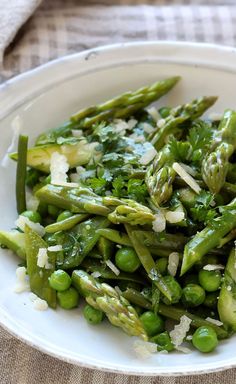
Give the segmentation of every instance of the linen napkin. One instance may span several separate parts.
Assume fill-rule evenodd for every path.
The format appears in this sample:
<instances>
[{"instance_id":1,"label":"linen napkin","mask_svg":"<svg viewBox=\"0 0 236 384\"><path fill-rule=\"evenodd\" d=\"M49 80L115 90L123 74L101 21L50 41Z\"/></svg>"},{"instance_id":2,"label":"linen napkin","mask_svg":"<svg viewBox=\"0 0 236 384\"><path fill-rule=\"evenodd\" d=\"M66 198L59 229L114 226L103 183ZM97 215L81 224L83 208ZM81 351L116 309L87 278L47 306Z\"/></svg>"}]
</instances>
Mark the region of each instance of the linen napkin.
<instances>
[{"instance_id":1,"label":"linen napkin","mask_svg":"<svg viewBox=\"0 0 236 384\"><path fill-rule=\"evenodd\" d=\"M41 2L41 0L0 0L0 64L2 61L5 48L11 43L11 42L20 28L32 14Z\"/></svg>"}]
</instances>

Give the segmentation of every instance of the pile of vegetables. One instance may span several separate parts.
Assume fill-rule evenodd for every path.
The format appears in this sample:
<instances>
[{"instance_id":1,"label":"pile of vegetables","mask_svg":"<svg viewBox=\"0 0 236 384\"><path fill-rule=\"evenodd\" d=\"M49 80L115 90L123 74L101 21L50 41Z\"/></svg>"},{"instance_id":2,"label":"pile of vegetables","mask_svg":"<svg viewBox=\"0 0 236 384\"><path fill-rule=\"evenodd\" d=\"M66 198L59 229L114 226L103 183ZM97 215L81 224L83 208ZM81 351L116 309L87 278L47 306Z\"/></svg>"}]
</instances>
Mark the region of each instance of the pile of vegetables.
<instances>
[{"instance_id":1,"label":"pile of vegetables","mask_svg":"<svg viewBox=\"0 0 236 384\"><path fill-rule=\"evenodd\" d=\"M129 335L139 337L154 344L157 351L184 350L183 342L189 343L202 352L211 352L216 348L219 339L228 338L236 329L236 259L234 243L236 236L236 161L235 157L236 139L236 111L226 110L221 118L213 119L200 117L216 102L217 97L201 97L178 107L146 108L169 91L179 82L179 76L160 81L132 92L128 92L104 103L81 110L73 115L69 122L38 137L34 147L27 149L27 136L19 136L18 152L9 156L17 162L16 192L18 215L15 231L0 231L0 243L18 254L22 260L28 276L31 291L53 308L59 304L62 308L69 309L77 307L82 296L87 303L83 310L84 316L90 324L99 324L105 317L114 325L121 328ZM166 325L167 318L179 323L170 330Z\"/></svg>"}]
</instances>

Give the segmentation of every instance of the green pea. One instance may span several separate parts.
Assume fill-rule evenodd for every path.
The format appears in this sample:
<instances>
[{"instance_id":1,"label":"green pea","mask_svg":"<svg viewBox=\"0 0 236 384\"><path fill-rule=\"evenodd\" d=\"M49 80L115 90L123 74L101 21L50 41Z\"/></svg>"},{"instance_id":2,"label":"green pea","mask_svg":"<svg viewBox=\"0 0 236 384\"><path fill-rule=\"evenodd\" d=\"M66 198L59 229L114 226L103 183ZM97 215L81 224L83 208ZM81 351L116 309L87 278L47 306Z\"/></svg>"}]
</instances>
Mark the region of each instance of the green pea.
<instances>
[{"instance_id":1,"label":"green pea","mask_svg":"<svg viewBox=\"0 0 236 384\"><path fill-rule=\"evenodd\" d=\"M125 272L129 272L132 273L136 271L139 267L141 264L137 254L133 248L129 247L122 247L116 252L115 259L116 266L121 270Z\"/></svg>"},{"instance_id":2,"label":"green pea","mask_svg":"<svg viewBox=\"0 0 236 384\"><path fill-rule=\"evenodd\" d=\"M26 217L31 221L35 223L39 223L41 222L41 218L40 214L36 211L27 210L27 211L22 212L21 215L22 216Z\"/></svg>"},{"instance_id":3,"label":"green pea","mask_svg":"<svg viewBox=\"0 0 236 384\"><path fill-rule=\"evenodd\" d=\"M209 271L202 269L201 271L200 269L198 276L200 285L208 292L213 292L219 289L221 284L221 275L220 271Z\"/></svg>"},{"instance_id":4,"label":"green pea","mask_svg":"<svg viewBox=\"0 0 236 384\"><path fill-rule=\"evenodd\" d=\"M154 336L149 340L152 342L157 344L157 350L160 351L165 350L169 352L173 350L174 350L174 346L172 342L168 332L166 331Z\"/></svg>"},{"instance_id":5,"label":"green pea","mask_svg":"<svg viewBox=\"0 0 236 384\"><path fill-rule=\"evenodd\" d=\"M168 117L170 113L171 109L170 107L163 107L158 110L158 111L161 117L164 118Z\"/></svg>"},{"instance_id":6,"label":"green pea","mask_svg":"<svg viewBox=\"0 0 236 384\"><path fill-rule=\"evenodd\" d=\"M167 273L168 259L163 257L164 258L159 258L156 262L156 266L159 271L162 275L165 275Z\"/></svg>"},{"instance_id":7,"label":"green pea","mask_svg":"<svg viewBox=\"0 0 236 384\"><path fill-rule=\"evenodd\" d=\"M41 175L40 171L39 171L35 169L31 168L27 171L26 180L26 185L31 188L33 188L38 182L39 178Z\"/></svg>"},{"instance_id":8,"label":"green pea","mask_svg":"<svg viewBox=\"0 0 236 384\"><path fill-rule=\"evenodd\" d=\"M148 336L153 336L158 333L162 332L164 329L164 321L161 316L151 311L146 311L140 316L140 320Z\"/></svg>"},{"instance_id":9,"label":"green pea","mask_svg":"<svg viewBox=\"0 0 236 384\"><path fill-rule=\"evenodd\" d=\"M181 297L182 293L182 289L180 285L175 278L170 275L167 275L163 277L163 281L167 286L171 292L172 296L172 300L171 301L167 299L164 295L161 295L161 300L167 305L178 303Z\"/></svg>"},{"instance_id":10,"label":"green pea","mask_svg":"<svg viewBox=\"0 0 236 384\"><path fill-rule=\"evenodd\" d=\"M200 305L204 302L205 298L205 292L203 288L199 285L195 284L189 284L185 287L183 288L182 295L181 299L183 303L186 307L195 307Z\"/></svg>"},{"instance_id":11,"label":"green pea","mask_svg":"<svg viewBox=\"0 0 236 384\"><path fill-rule=\"evenodd\" d=\"M38 211L41 216L42 217L46 217L48 213L48 207L46 203L41 201L38 206Z\"/></svg>"},{"instance_id":12,"label":"green pea","mask_svg":"<svg viewBox=\"0 0 236 384\"><path fill-rule=\"evenodd\" d=\"M102 311L94 308L88 304L84 307L83 314L88 323L95 325L101 323L104 317L104 315Z\"/></svg>"},{"instance_id":13,"label":"green pea","mask_svg":"<svg viewBox=\"0 0 236 384\"><path fill-rule=\"evenodd\" d=\"M212 327L208 326L203 326L201 327L200 327L195 331L193 335L192 342L195 348L204 353L207 353L212 351L217 347L218 343L217 335L215 331Z\"/></svg>"},{"instance_id":14,"label":"green pea","mask_svg":"<svg viewBox=\"0 0 236 384\"><path fill-rule=\"evenodd\" d=\"M58 215L57 220L57 222L59 222L71 217L72 216L74 215L70 212L71 211L66 210L62 212Z\"/></svg>"},{"instance_id":15,"label":"green pea","mask_svg":"<svg viewBox=\"0 0 236 384\"><path fill-rule=\"evenodd\" d=\"M48 204L48 214L54 218L56 219L60 213L62 211L57 207L55 206L50 204L49 206Z\"/></svg>"},{"instance_id":16,"label":"green pea","mask_svg":"<svg viewBox=\"0 0 236 384\"><path fill-rule=\"evenodd\" d=\"M61 292L66 290L70 287L71 283L71 278L68 273L63 270L58 269L52 273L49 279L49 283L52 288L56 290Z\"/></svg>"},{"instance_id":17,"label":"green pea","mask_svg":"<svg viewBox=\"0 0 236 384\"><path fill-rule=\"evenodd\" d=\"M79 295L77 291L72 287L70 287L70 288L66 290L61 292L57 292L57 298L61 307L65 309L71 309L77 307L79 302Z\"/></svg>"}]
</instances>

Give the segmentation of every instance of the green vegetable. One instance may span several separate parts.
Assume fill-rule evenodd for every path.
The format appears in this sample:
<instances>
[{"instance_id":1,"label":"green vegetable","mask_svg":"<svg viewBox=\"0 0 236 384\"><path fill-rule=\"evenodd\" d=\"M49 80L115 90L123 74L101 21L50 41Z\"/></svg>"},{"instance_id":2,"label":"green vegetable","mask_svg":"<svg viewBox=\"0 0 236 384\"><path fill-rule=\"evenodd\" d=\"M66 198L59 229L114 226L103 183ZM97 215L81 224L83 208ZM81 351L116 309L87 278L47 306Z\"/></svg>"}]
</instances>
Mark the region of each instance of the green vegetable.
<instances>
[{"instance_id":1,"label":"green vegetable","mask_svg":"<svg viewBox=\"0 0 236 384\"><path fill-rule=\"evenodd\" d=\"M101 284L88 274L81 270L74 270L72 274L72 283L85 298L88 304L95 308L100 310L105 313L111 323L116 326L121 327L128 335L138 336L147 341L147 335L134 309L130 304L123 296L118 294L112 287L105 283Z\"/></svg>"},{"instance_id":2,"label":"green vegetable","mask_svg":"<svg viewBox=\"0 0 236 384\"><path fill-rule=\"evenodd\" d=\"M146 332L149 337L154 336L154 335L163 331L164 331L164 321L161 316L158 315L151 311L145 311L140 317L140 319Z\"/></svg>"},{"instance_id":3,"label":"green vegetable","mask_svg":"<svg viewBox=\"0 0 236 384\"><path fill-rule=\"evenodd\" d=\"M203 326L201 327L200 327L195 331L193 335L192 342L195 348L204 353L208 353L211 352L217 347L218 343L217 335L215 331L212 327L208 326L209 327Z\"/></svg>"},{"instance_id":4,"label":"green vegetable","mask_svg":"<svg viewBox=\"0 0 236 384\"><path fill-rule=\"evenodd\" d=\"M95 325L101 323L104 317L104 315L102 311L95 308L87 304L84 308L83 313L84 316L88 323Z\"/></svg>"},{"instance_id":5,"label":"green vegetable","mask_svg":"<svg viewBox=\"0 0 236 384\"><path fill-rule=\"evenodd\" d=\"M37 146L28 149L27 154L27 165L38 170L42 172L49 173L50 171L50 167L51 157L53 153L58 153L65 156L68 163L71 168L81 165L87 164L91 158L95 155L96 151L95 149L98 143L88 143L85 139L81 140L75 141L69 144L49 144ZM16 160L19 165L19 161L22 155L22 149L18 149L18 153L12 153L10 156L11 159Z\"/></svg>"},{"instance_id":6,"label":"green vegetable","mask_svg":"<svg viewBox=\"0 0 236 384\"><path fill-rule=\"evenodd\" d=\"M156 262L157 271L158 269L162 275L165 275L167 271L168 261L168 259L166 258L159 258Z\"/></svg>"},{"instance_id":7,"label":"green vegetable","mask_svg":"<svg viewBox=\"0 0 236 384\"><path fill-rule=\"evenodd\" d=\"M57 206L49 204L48 207L48 213L51 217L52 215L52 218L56 219L60 213L61 211Z\"/></svg>"},{"instance_id":8,"label":"green vegetable","mask_svg":"<svg viewBox=\"0 0 236 384\"><path fill-rule=\"evenodd\" d=\"M38 212L34 211L33 211L28 210L23 212L22 211L21 216L27 217L30 221L37 223L41 223L41 219L42 221L40 214Z\"/></svg>"},{"instance_id":9,"label":"green vegetable","mask_svg":"<svg viewBox=\"0 0 236 384\"><path fill-rule=\"evenodd\" d=\"M236 331L236 273L235 262L236 264L235 248L233 248L230 253L226 266L224 273L224 278L222 286L220 292L218 303L218 311L220 319L224 324L225 327L230 330Z\"/></svg>"},{"instance_id":10,"label":"green vegetable","mask_svg":"<svg viewBox=\"0 0 236 384\"><path fill-rule=\"evenodd\" d=\"M66 210L62 212L58 215L57 220L57 222L63 221L73 216L73 215L70 211Z\"/></svg>"},{"instance_id":11,"label":"green vegetable","mask_svg":"<svg viewBox=\"0 0 236 384\"><path fill-rule=\"evenodd\" d=\"M18 214L20 214L24 211L26 210L26 196L25 192L26 172L26 160L27 154L28 136L26 136L20 135L18 141L18 149L19 155L17 160L16 181L16 198L17 210Z\"/></svg>"},{"instance_id":12,"label":"green vegetable","mask_svg":"<svg viewBox=\"0 0 236 384\"><path fill-rule=\"evenodd\" d=\"M198 277L200 285L208 292L213 292L219 289L221 282L222 277L220 271L210 271L202 269L202 270L199 271Z\"/></svg>"},{"instance_id":13,"label":"green vegetable","mask_svg":"<svg viewBox=\"0 0 236 384\"><path fill-rule=\"evenodd\" d=\"M6 247L16 253L21 259L25 260L26 258L26 251L25 238L25 234L15 230L12 231L0 231L0 245Z\"/></svg>"},{"instance_id":14,"label":"green vegetable","mask_svg":"<svg viewBox=\"0 0 236 384\"><path fill-rule=\"evenodd\" d=\"M113 118L126 118L130 116L133 116L135 112L146 107L151 103L156 100L157 100L173 88L175 84L179 81L180 77L175 77L160 81L155 83L150 86L141 88L134 92L127 92L112 99L102 104L83 109L78 112L71 117L71 122L79 122L79 127L84 128L89 128L94 124L98 122Z\"/></svg>"},{"instance_id":15,"label":"green vegetable","mask_svg":"<svg viewBox=\"0 0 236 384\"><path fill-rule=\"evenodd\" d=\"M182 290L180 285L175 278L170 275L167 275L163 277L163 281L172 293L171 299L170 301L167 297L163 297L162 295L162 300L165 304L169 305L173 304L178 303L180 299L182 294Z\"/></svg>"},{"instance_id":16,"label":"green vegetable","mask_svg":"<svg viewBox=\"0 0 236 384\"><path fill-rule=\"evenodd\" d=\"M115 262L118 268L123 271L132 273L136 271L139 267L141 264L137 254L133 248L129 247L124 247L117 250L115 257Z\"/></svg>"},{"instance_id":17,"label":"green vegetable","mask_svg":"<svg viewBox=\"0 0 236 384\"><path fill-rule=\"evenodd\" d=\"M26 225L25 228L26 259L27 263L27 269L31 291L42 299L46 300L49 306L56 309L56 290L52 289L49 283L49 278L55 269L55 252L48 253L49 261L49 268L42 268L37 265L38 261L38 253L40 248L47 248L47 245L43 239L35 232L31 228Z\"/></svg>"},{"instance_id":18,"label":"green vegetable","mask_svg":"<svg viewBox=\"0 0 236 384\"><path fill-rule=\"evenodd\" d=\"M64 308L62 309L68 309L66 310L72 309L77 307L79 302L79 295L77 291L77 290L72 287L71 287L66 290L60 291L57 292L57 297L60 307Z\"/></svg>"},{"instance_id":19,"label":"green vegetable","mask_svg":"<svg viewBox=\"0 0 236 384\"><path fill-rule=\"evenodd\" d=\"M200 305L204 302L205 298L205 293L204 289L200 286L196 284L188 284L183 288L182 295L181 299L185 307L195 307Z\"/></svg>"},{"instance_id":20,"label":"green vegetable","mask_svg":"<svg viewBox=\"0 0 236 384\"><path fill-rule=\"evenodd\" d=\"M217 307L218 299L220 293L218 292L220 291L214 291L216 292L209 293L207 294L205 299L203 303L205 307L211 308L213 309Z\"/></svg>"},{"instance_id":21,"label":"green vegetable","mask_svg":"<svg viewBox=\"0 0 236 384\"><path fill-rule=\"evenodd\" d=\"M157 350L159 351L163 351L171 352L173 349L174 351L174 346L172 342L168 332L166 331L154 336L149 340L152 342L157 344Z\"/></svg>"},{"instance_id":22,"label":"green vegetable","mask_svg":"<svg viewBox=\"0 0 236 384\"><path fill-rule=\"evenodd\" d=\"M100 236L98 240L97 246L98 250L102 256L105 261L110 259L112 257L114 250L114 243L109 240L106 238L102 236Z\"/></svg>"},{"instance_id":23,"label":"green vegetable","mask_svg":"<svg viewBox=\"0 0 236 384\"><path fill-rule=\"evenodd\" d=\"M58 291L64 291L68 289L70 287L71 283L71 279L69 275L63 270L58 269L52 273L49 279L49 283L52 288Z\"/></svg>"},{"instance_id":24,"label":"green vegetable","mask_svg":"<svg viewBox=\"0 0 236 384\"><path fill-rule=\"evenodd\" d=\"M66 231L71 229L81 222L87 219L90 216L87 214L76 214L64 219L48 225L45 227L45 231L48 233L54 233L60 231Z\"/></svg>"}]
</instances>

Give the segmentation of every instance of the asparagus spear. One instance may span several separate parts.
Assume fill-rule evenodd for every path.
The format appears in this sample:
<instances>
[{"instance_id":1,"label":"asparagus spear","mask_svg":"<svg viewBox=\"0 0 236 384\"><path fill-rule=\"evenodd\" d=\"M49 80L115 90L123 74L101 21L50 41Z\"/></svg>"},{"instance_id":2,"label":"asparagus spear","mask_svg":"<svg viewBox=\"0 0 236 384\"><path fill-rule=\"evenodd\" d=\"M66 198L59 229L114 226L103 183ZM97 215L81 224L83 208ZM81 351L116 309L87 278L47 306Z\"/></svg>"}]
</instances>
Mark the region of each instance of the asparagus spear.
<instances>
[{"instance_id":1,"label":"asparagus spear","mask_svg":"<svg viewBox=\"0 0 236 384\"><path fill-rule=\"evenodd\" d=\"M45 231L48 233L54 233L60 231L64 231L72 229L74 226L83 221L87 219L90 216L87 214L76 214L72 216L61 221L50 224L45 227Z\"/></svg>"},{"instance_id":2,"label":"asparagus spear","mask_svg":"<svg viewBox=\"0 0 236 384\"><path fill-rule=\"evenodd\" d=\"M144 87L139 89L134 92L129 92L125 93L105 102L105 103L89 107L81 110L72 116L71 119L72 122L79 122L79 128L90 128L94 124L101 121L110 119L119 118L126 118L133 115L137 111L146 107L151 103L157 100L164 95L173 88L176 83L180 80L180 77L175 77L167 79L155 83L150 86Z\"/></svg>"},{"instance_id":3,"label":"asparagus spear","mask_svg":"<svg viewBox=\"0 0 236 384\"><path fill-rule=\"evenodd\" d=\"M124 223L128 223L132 225L136 225L141 224L139 225L151 224L155 218L154 214L152 212L149 208L145 206L140 204L133 200L123 199L125 200L123 200L125 204L117 206L113 212L109 214L108 213L108 218L112 223L117 224Z\"/></svg>"},{"instance_id":4,"label":"asparagus spear","mask_svg":"<svg viewBox=\"0 0 236 384\"><path fill-rule=\"evenodd\" d=\"M236 227L236 199L233 199L229 205L222 207L222 215L218 217L213 219L202 231L197 233L185 246L182 264L181 271L181 275L187 272L196 262L201 260L204 255L214 248L221 244L221 239L229 232Z\"/></svg>"},{"instance_id":5,"label":"asparagus spear","mask_svg":"<svg viewBox=\"0 0 236 384\"><path fill-rule=\"evenodd\" d=\"M149 194L154 205L158 206L168 201L172 194L173 190L172 184L173 184L176 174L172 167L175 160L171 151L169 145L166 145L156 156L152 163L147 169L145 180Z\"/></svg>"},{"instance_id":6,"label":"asparagus spear","mask_svg":"<svg viewBox=\"0 0 236 384\"><path fill-rule=\"evenodd\" d=\"M210 107L214 104L218 97L211 96L213 97L202 97L194 100L190 103L172 109L169 115L164 120L162 127L158 130L152 139L151 142L157 150L160 150L163 146L167 137L171 134L175 134L181 124L190 119L194 120L199 117Z\"/></svg>"},{"instance_id":7,"label":"asparagus spear","mask_svg":"<svg viewBox=\"0 0 236 384\"><path fill-rule=\"evenodd\" d=\"M226 110L219 126L219 130L217 133L213 147L214 148L212 152L206 155L202 163L202 177L205 182L212 193L218 193L224 184L229 167L229 158L233 153L236 146L236 112L231 110Z\"/></svg>"},{"instance_id":8,"label":"asparagus spear","mask_svg":"<svg viewBox=\"0 0 236 384\"><path fill-rule=\"evenodd\" d=\"M114 229L107 228L105 229L100 229L97 231L100 235L117 244L125 245L128 246L132 246L132 244L127 234L116 230Z\"/></svg>"},{"instance_id":9,"label":"asparagus spear","mask_svg":"<svg viewBox=\"0 0 236 384\"><path fill-rule=\"evenodd\" d=\"M228 333L222 328L204 319L199 316L190 313L184 309L173 306L169 306L161 303L159 303L158 312L164 316L173 320L180 321L180 319L184 314L192 320L191 325L192 327L197 328L201 326L209 326L213 327L217 334L218 338L223 339L228 338ZM139 292L132 288L127 288L125 292L123 292L123 296L130 302L143 308L150 310L152 309L152 303Z\"/></svg>"},{"instance_id":10,"label":"asparagus spear","mask_svg":"<svg viewBox=\"0 0 236 384\"><path fill-rule=\"evenodd\" d=\"M224 278L219 297L218 302L218 310L220 318L226 328L230 329L236 332L236 267L235 269L236 261L236 255L235 248L233 248L230 253L226 266L224 273Z\"/></svg>"},{"instance_id":11,"label":"asparagus spear","mask_svg":"<svg viewBox=\"0 0 236 384\"><path fill-rule=\"evenodd\" d=\"M123 329L127 333L132 336L138 336L147 341L147 336L135 310L123 296L118 294L116 290L107 284L103 283L101 284L88 274L82 270L74 270L72 274L72 282L75 287L85 298L88 303L95 308L104 312L112 324Z\"/></svg>"}]
</instances>

